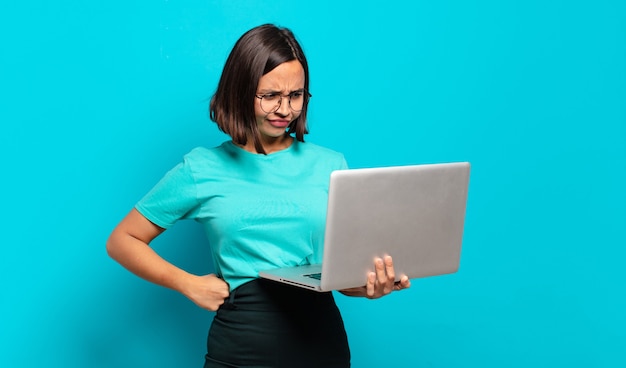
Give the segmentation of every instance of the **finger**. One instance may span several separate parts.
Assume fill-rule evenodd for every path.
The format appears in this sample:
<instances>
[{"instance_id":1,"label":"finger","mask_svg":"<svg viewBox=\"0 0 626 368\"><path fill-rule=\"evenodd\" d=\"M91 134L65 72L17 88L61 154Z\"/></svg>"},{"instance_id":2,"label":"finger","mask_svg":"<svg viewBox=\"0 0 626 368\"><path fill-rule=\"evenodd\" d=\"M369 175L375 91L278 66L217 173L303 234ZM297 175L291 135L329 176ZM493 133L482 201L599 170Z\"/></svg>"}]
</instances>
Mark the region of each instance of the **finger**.
<instances>
[{"instance_id":1,"label":"finger","mask_svg":"<svg viewBox=\"0 0 626 368\"><path fill-rule=\"evenodd\" d=\"M213 289L216 297L226 298L229 296L230 292L230 288L228 283L222 279L214 275L210 275L213 282Z\"/></svg>"},{"instance_id":2,"label":"finger","mask_svg":"<svg viewBox=\"0 0 626 368\"><path fill-rule=\"evenodd\" d=\"M375 289L376 277L376 273L372 272L368 273L368 278L366 286L366 293L367 297L371 298L374 297Z\"/></svg>"},{"instance_id":3,"label":"finger","mask_svg":"<svg viewBox=\"0 0 626 368\"><path fill-rule=\"evenodd\" d=\"M387 276L385 268L385 264L381 258L376 258L375 263L376 277L379 285L385 285L387 281Z\"/></svg>"},{"instance_id":4,"label":"finger","mask_svg":"<svg viewBox=\"0 0 626 368\"><path fill-rule=\"evenodd\" d=\"M392 285L395 281L395 269L394 271L393 261L391 256L386 256L384 259L385 266L385 270L387 275L387 279Z\"/></svg>"},{"instance_id":5,"label":"finger","mask_svg":"<svg viewBox=\"0 0 626 368\"><path fill-rule=\"evenodd\" d=\"M228 298L230 296L230 292L228 284L227 283L221 291L221 296L224 298Z\"/></svg>"},{"instance_id":6,"label":"finger","mask_svg":"<svg viewBox=\"0 0 626 368\"><path fill-rule=\"evenodd\" d=\"M394 285L394 290L399 291L410 287L410 282L409 278L405 275L403 276L402 276L400 281L396 282Z\"/></svg>"},{"instance_id":7,"label":"finger","mask_svg":"<svg viewBox=\"0 0 626 368\"><path fill-rule=\"evenodd\" d=\"M409 277L405 275L401 277L400 283L403 289L405 288L409 288L411 284L410 279L408 278Z\"/></svg>"},{"instance_id":8,"label":"finger","mask_svg":"<svg viewBox=\"0 0 626 368\"><path fill-rule=\"evenodd\" d=\"M222 300L218 299L213 301L212 301L205 306L203 306L204 309L214 312L218 310L223 303L224 305L225 300Z\"/></svg>"},{"instance_id":9,"label":"finger","mask_svg":"<svg viewBox=\"0 0 626 368\"><path fill-rule=\"evenodd\" d=\"M385 256L385 273L387 277L384 284L383 293L387 294L393 291L394 287L394 284L396 280L396 274L393 267L393 259L389 256Z\"/></svg>"}]
</instances>

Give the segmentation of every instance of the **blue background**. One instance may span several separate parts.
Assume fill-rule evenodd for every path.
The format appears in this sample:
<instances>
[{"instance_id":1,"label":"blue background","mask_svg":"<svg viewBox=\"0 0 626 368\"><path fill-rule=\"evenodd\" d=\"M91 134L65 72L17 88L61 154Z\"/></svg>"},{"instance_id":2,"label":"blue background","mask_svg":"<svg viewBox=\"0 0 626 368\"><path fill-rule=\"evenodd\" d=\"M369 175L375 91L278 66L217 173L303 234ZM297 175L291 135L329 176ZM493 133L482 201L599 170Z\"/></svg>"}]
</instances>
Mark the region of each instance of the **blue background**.
<instances>
[{"instance_id":1,"label":"blue background","mask_svg":"<svg viewBox=\"0 0 626 368\"><path fill-rule=\"evenodd\" d=\"M311 65L310 141L342 151L352 167L468 160L473 164L461 269L454 275L415 280L410 290L375 301L338 296L351 342L354 367L626 367L626 250L626 3L622 1L462 0L361 2L317 1L33 1L0 5L0 153L2 168L2 230L1 245L0 365L4 367L201 367L206 333L212 316L180 295L138 279L106 256L105 240L114 226L146 191L193 146L215 146L226 139L208 118L207 106L228 53L239 35L258 24L273 22L292 28L302 43ZM192 222L181 222L153 243L165 258L195 273L211 272L209 248L198 226Z\"/></svg>"}]
</instances>

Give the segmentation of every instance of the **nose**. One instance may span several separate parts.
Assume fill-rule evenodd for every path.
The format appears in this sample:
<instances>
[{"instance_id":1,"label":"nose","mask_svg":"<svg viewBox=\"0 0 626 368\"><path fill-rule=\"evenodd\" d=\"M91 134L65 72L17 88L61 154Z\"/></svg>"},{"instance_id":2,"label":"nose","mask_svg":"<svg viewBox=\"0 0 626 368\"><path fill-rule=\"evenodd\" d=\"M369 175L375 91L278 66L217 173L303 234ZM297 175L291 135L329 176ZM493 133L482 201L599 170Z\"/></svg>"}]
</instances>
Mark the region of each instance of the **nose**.
<instances>
[{"instance_id":1,"label":"nose","mask_svg":"<svg viewBox=\"0 0 626 368\"><path fill-rule=\"evenodd\" d=\"M290 112L289 100L289 96L281 96L280 102L277 109L276 109L275 113L282 116L287 116Z\"/></svg>"}]
</instances>

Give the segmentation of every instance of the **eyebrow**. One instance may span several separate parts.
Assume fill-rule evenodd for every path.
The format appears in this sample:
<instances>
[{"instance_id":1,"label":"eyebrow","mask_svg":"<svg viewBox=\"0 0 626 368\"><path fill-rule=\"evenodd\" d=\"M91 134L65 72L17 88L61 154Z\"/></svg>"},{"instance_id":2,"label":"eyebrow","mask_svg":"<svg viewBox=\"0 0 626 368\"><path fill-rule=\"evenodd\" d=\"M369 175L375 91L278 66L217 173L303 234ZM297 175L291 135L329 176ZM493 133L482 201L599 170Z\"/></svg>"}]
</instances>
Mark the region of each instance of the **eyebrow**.
<instances>
[{"instance_id":1,"label":"eyebrow","mask_svg":"<svg viewBox=\"0 0 626 368\"><path fill-rule=\"evenodd\" d=\"M282 94L282 91L273 90L269 89L262 89L256 93L263 94ZM303 92L305 91L304 87L292 91L286 94L290 94L298 92Z\"/></svg>"}]
</instances>

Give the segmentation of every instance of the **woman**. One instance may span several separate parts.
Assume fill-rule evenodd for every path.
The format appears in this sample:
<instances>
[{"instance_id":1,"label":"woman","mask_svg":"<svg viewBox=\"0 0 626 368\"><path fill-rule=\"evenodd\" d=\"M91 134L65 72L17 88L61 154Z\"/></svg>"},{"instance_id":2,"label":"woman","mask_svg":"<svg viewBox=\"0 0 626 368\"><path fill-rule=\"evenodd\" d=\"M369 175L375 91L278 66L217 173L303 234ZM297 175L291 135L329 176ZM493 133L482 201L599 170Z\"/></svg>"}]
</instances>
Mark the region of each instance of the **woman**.
<instances>
[{"instance_id":1,"label":"woman","mask_svg":"<svg viewBox=\"0 0 626 368\"><path fill-rule=\"evenodd\" d=\"M107 243L107 249L111 257L142 278L180 292L202 308L217 312L209 332L205 367L349 367L350 353L342 320L331 293L320 293L258 279L258 270L321 262L327 194L330 172L347 167L343 156L331 150L305 142L309 79L307 61L291 30L264 24L247 32L238 40L227 60L216 92L210 104L210 116L232 139L213 149L195 148L149 192L114 229ZM150 248L148 243L180 219L195 219L204 227L211 246L217 275L193 275L167 262ZM396 284L392 259L388 257L374 261L373 272L363 277L365 286L340 291L346 295L376 298L410 286L408 278L404 277Z\"/></svg>"}]
</instances>

